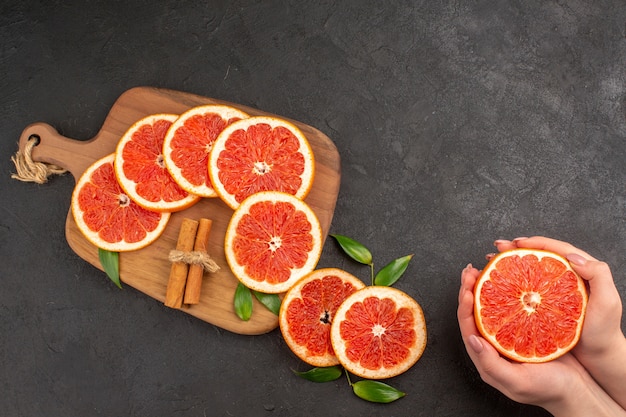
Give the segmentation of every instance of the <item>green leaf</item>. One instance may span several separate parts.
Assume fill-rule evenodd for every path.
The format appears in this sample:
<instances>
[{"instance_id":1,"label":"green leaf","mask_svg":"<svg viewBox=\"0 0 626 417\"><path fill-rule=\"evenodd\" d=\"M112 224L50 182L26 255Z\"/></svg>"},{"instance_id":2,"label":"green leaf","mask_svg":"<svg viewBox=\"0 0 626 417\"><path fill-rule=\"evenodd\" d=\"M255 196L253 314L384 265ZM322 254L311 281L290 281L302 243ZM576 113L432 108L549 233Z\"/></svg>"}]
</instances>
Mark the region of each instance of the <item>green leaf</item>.
<instances>
[{"instance_id":1,"label":"green leaf","mask_svg":"<svg viewBox=\"0 0 626 417\"><path fill-rule=\"evenodd\" d=\"M328 367L321 367L313 368L304 372L292 371L297 375L301 377L310 381L317 382L327 382L332 381L338 379L342 375L343 369L341 366L332 366Z\"/></svg>"},{"instance_id":2,"label":"green leaf","mask_svg":"<svg viewBox=\"0 0 626 417\"><path fill-rule=\"evenodd\" d=\"M118 288L122 288L120 280L119 269L119 253L106 250L99 248L98 253L100 262L103 267L104 271L111 280Z\"/></svg>"},{"instance_id":3,"label":"green leaf","mask_svg":"<svg viewBox=\"0 0 626 417\"><path fill-rule=\"evenodd\" d=\"M360 398L371 402L380 403L389 403L405 396L406 394L387 384L378 381L368 380L361 380L352 385L354 393Z\"/></svg>"},{"instance_id":4,"label":"green leaf","mask_svg":"<svg viewBox=\"0 0 626 417\"><path fill-rule=\"evenodd\" d=\"M363 264L370 265L372 264L372 255L370 251L362 244L353 239L346 236L335 234L330 235L336 239L339 244L346 254L347 254L354 260Z\"/></svg>"},{"instance_id":5,"label":"green leaf","mask_svg":"<svg viewBox=\"0 0 626 417\"><path fill-rule=\"evenodd\" d=\"M235 291L234 298L234 306L235 312L240 319L244 321L248 321L252 314L252 297L250 289L240 282L237 287Z\"/></svg>"},{"instance_id":6,"label":"green leaf","mask_svg":"<svg viewBox=\"0 0 626 417\"><path fill-rule=\"evenodd\" d=\"M404 274L413 255L413 254L398 258L392 261L380 270L376 275L374 279L374 284L382 286L391 286Z\"/></svg>"},{"instance_id":7,"label":"green leaf","mask_svg":"<svg viewBox=\"0 0 626 417\"><path fill-rule=\"evenodd\" d=\"M269 310L276 315L278 315L280 310L281 301L280 297L276 294L270 294L254 291L253 292L258 301L265 306Z\"/></svg>"}]
</instances>

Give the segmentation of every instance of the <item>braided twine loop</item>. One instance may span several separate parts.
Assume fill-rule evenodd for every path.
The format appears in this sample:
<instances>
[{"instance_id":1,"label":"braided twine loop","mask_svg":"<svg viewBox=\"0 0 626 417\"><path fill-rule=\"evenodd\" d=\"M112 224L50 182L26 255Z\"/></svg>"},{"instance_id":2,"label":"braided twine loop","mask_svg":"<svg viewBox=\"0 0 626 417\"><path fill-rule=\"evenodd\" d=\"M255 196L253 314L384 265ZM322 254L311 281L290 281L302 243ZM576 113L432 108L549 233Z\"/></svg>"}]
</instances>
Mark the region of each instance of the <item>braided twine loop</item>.
<instances>
[{"instance_id":1,"label":"braided twine loop","mask_svg":"<svg viewBox=\"0 0 626 417\"><path fill-rule=\"evenodd\" d=\"M17 173L11 174L11 178L26 182L34 182L39 184L43 184L47 182L49 177L53 175L61 175L68 171L54 164L47 164L42 162L34 161L32 157L33 148L39 144L39 136L31 135L28 140L23 151L19 150L11 158L16 168Z\"/></svg>"}]
</instances>

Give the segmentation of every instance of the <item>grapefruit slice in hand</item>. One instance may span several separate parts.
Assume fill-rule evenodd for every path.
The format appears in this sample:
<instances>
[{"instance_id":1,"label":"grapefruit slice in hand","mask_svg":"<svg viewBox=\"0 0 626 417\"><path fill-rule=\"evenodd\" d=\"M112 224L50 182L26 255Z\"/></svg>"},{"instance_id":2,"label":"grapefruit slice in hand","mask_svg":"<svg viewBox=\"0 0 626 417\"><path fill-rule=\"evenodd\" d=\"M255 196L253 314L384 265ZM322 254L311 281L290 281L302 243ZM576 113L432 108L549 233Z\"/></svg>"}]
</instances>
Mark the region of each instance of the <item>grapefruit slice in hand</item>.
<instances>
[{"instance_id":1,"label":"grapefruit slice in hand","mask_svg":"<svg viewBox=\"0 0 626 417\"><path fill-rule=\"evenodd\" d=\"M504 357L520 362L545 362L558 358L572 349L578 341L581 334L587 302L587 293L583 279L576 274L566 259L548 251L532 249L515 249L497 254L486 266L477 280L474 291L474 312L476 324L479 331Z\"/></svg>"},{"instance_id":2,"label":"grapefruit slice in hand","mask_svg":"<svg viewBox=\"0 0 626 417\"><path fill-rule=\"evenodd\" d=\"M330 328L336 311L347 296L366 286L363 282L348 272L335 268L324 268L313 271L295 283L283 298L279 315L279 326L284 339L291 350L303 361L313 366L320 367L326 367L340 364L333 351L330 339Z\"/></svg>"},{"instance_id":3,"label":"grapefruit slice in hand","mask_svg":"<svg viewBox=\"0 0 626 417\"><path fill-rule=\"evenodd\" d=\"M145 117L131 126L121 138L116 148L114 165L116 178L128 196L139 205L147 209L156 211L171 212L182 210L198 202L200 197L189 193L180 187L174 180L165 166L162 152L164 138L169 128L179 115L167 114L157 114Z\"/></svg>"},{"instance_id":4,"label":"grapefruit slice in hand","mask_svg":"<svg viewBox=\"0 0 626 417\"><path fill-rule=\"evenodd\" d=\"M165 137L163 145L163 154L165 165L174 179L182 188L190 193L204 197L217 197L210 180L208 170L208 156L216 138L226 126L235 121L249 117L247 114L231 106L219 105L204 105L192 108L179 116L169 129Z\"/></svg>"},{"instance_id":5,"label":"grapefruit slice in hand","mask_svg":"<svg viewBox=\"0 0 626 417\"><path fill-rule=\"evenodd\" d=\"M369 379L384 379L399 375L412 367L425 351L427 337L425 319L420 305L409 295L395 288L379 286L368 286L349 295L338 309L331 327L331 342L337 358L346 370L358 376Z\"/></svg>"},{"instance_id":6,"label":"grapefruit slice in hand","mask_svg":"<svg viewBox=\"0 0 626 417\"><path fill-rule=\"evenodd\" d=\"M237 121L226 127L216 139L209 157L209 175L216 192L225 203L234 209L247 197L259 191L281 191L293 195L303 200L311 189L314 177L314 157L309 142L299 128L287 121L275 117L257 116Z\"/></svg>"},{"instance_id":7,"label":"grapefruit slice in hand","mask_svg":"<svg viewBox=\"0 0 626 417\"><path fill-rule=\"evenodd\" d=\"M138 205L129 198L122 189L116 179L113 166L114 154L110 154L91 165L79 178L73 192L71 202L71 210L78 228L91 243L102 249L117 252L136 250L147 246L159 237L165 228L170 217L170 213L162 213L147 210Z\"/></svg>"},{"instance_id":8,"label":"grapefruit slice in hand","mask_svg":"<svg viewBox=\"0 0 626 417\"><path fill-rule=\"evenodd\" d=\"M322 230L316 215L306 203L290 194L276 191L257 192L245 199L233 214L226 230L224 247L226 259L234 275L248 288L265 293L281 293L286 291L299 279L314 270L322 251Z\"/></svg>"}]
</instances>

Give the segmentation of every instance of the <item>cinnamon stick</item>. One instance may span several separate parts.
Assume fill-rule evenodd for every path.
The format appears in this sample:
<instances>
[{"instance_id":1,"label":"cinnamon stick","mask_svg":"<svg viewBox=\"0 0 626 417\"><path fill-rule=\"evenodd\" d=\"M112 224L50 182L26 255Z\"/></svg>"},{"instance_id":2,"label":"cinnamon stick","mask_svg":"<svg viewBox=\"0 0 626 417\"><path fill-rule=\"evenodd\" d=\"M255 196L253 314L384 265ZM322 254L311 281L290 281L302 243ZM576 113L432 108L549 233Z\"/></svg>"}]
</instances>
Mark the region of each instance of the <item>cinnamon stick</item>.
<instances>
[{"instance_id":1,"label":"cinnamon stick","mask_svg":"<svg viewBox=\"0 0 626 417\"><path fill-rule=\"evenodd\" d=\"M189 265L183 262L173 262L171 268L165 296L165 305L174 308L181 308L186 284ZM187 252L192 250L195 242L195 238L199 222L185 217L182 221L176 247L177 250Z\"/></svg>"},{"instance_id":2,"label":"cinnamon stick","mask_svg":"<svg viewBox=\"0 0 626 417\"><path fill-rule=\"evenodd\" d=\"M186 289L185 287L184 302L186 304L199 304L204 269L202 265L196 264L191 264L188 271ZM198 228L193 250L200 252L206 252L212 223L211 219L200 218Z\"/></svg>"}]
</instances>

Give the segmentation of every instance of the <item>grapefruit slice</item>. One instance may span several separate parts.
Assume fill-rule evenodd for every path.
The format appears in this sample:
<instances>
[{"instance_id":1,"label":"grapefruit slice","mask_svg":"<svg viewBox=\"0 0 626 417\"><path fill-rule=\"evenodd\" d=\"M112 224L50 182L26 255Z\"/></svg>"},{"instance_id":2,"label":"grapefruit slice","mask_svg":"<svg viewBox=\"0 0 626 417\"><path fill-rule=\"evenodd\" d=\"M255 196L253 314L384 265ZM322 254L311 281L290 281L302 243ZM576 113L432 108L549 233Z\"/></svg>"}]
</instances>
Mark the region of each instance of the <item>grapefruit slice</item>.
<instances>
[{"instance_id":1,"label":"grapefruit slice","mask_svg":"<svg viewBox=\"0 0 626 417\"><path fill-rule=\"evenodd\" d=\"M336 312L331 328L331 343L338 360L346 370L358 376L369 379L384 379L399 375L413 366L424 352L427 338L425 320L421 306L411 297L397 288L378 286L368 286L347 297Z\"/></svg>"},{"instance_id":2,"label":"grapefruit slice","mask_svg":"<svg viewBox=\"0 0 626 417\"><path fill-rule=\"evenodd\" d=\"M198 202L200 197L189 193L180 187L174 180L165 167L162 151L164 138L169 128L179 115L171 114L154 114L146 117L138 121L128 129L119 142L116 149L114 166L117 179L127 195L139 205L149 210L171 212L182 210Z\"/></svg>"},{"instance_id":3,"label":"grapefruit slice","mask_svg":"<svg viewBox=\"0 0 626 417\"><path fill-rule=\"evenodd\" d=\"M168 130L163 142L163 155L166 168L180 187L190 193L204 197L216 197L217 195L210 181L208 170L208 157L214 141L222 130L232 122L249 117L247 114L231 106L210 104L192 108L180 115Z\"/></svg>"},{"instance_id":4,"label":"grapefruit slice","mask_svg":"<svg viewBox=\"0 0 626 417\"><path fill-rule=\"evenodd\" d=\"M92 164L79 178L73 192L71 202L71 211L79 229L88 240L97 247L114 252L119 252L135 250L145 247L158 238L164 230L170 217L170 213L163 213L146 210L131 200L122 189L116 179L113 166L114 154L110 154Z\"/></svg>"},{"instance_id":5,"label":"grapefruit slice","mask_svg":"<svg viewBox=\"0 0 626 417\"><path fill-rule=\"evenodd\" d=\"M474 292L475 302L474 313L478 330L502 355L519 362L545 362L558 358L573 348L578 341L582 330L587 301L587 295L584 281L574 271L566 259L548 251L532 249L515 249L497 254L487 265L477 280Z\"/></svg>"},{"instance_id":6,"label":"grapefruit slice","mask_svg":"<svg viewBox=\"0 0 626 417\"><path fill-rule=\"evenodd\" d=\"M314 270L321 254L322 246L322 230L316 215L306 203L290 194L276 191L257 192L245 199L233 214L226 231L224 248L226 259L234 275L248 288L265 293L281 293L286 291L300 278Z\"/></svg>"},{"instance_id":7,"label":"grapefruit slice","mask_svg":"<svg viewBox=\"0 0 626 417\"><path fill-rule=\"evenodd\" d=\"M292 123L275 117L257 116L237 121L226 127L215 141L209 157L209 175L216 192L225 203L234 209L247 197L259 191L282 191L304 200L313 185L315 163L312 150L308 141L302 132Z\"/></svg>"},{"instance_id":8,"label":"grapefruit slice","mask_svg":"<svg viewBox=\"0 0 626 417\"><path fill-rule=\"evenodd\" d=\"M330 327L337 309L348 295L366 286L363 282L348 272L335 268L324 268L313 271L295 283L283 298L279 315L279 327L284 339L291 350L303 361L313 366L320 367L326 367L340 364L333 351L330 339Z\"/></svg>"}]
</instances>

